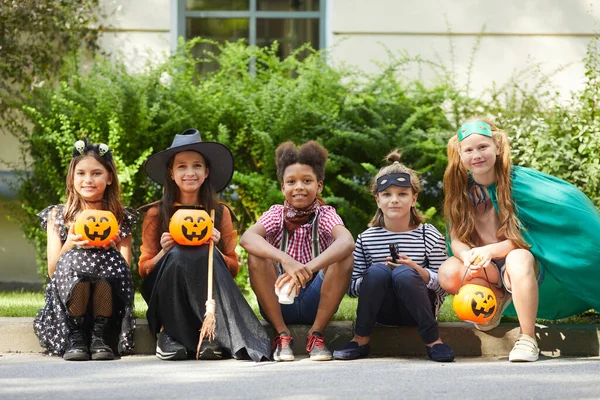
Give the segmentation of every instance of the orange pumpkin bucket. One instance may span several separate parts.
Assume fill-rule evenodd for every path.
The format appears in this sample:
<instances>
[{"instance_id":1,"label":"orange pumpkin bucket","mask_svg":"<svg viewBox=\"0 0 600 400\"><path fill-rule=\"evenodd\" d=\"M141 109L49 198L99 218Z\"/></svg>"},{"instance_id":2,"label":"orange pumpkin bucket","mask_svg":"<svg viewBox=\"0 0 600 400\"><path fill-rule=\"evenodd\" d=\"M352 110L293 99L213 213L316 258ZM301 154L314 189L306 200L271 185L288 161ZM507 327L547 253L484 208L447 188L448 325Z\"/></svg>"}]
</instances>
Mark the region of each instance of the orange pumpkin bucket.
<instances>
[{"instance_id":1,"label":"orange pumpkin bucket","mask_svg":"<svg viewBox=\"0 0 600 400\"><path fill-rule=\"evenodd\" d=\"M173 215L170 220L169 227L169 231L175 242L181 245L194 246L199 246L204 244L212 237L213 223L210 217L206 211L197 209L178 209Z\"/></svg>"},{"instance_id":2,"label":"orange pumpkin bucket","mask_svg":"<svg viewBox=\"0 0 600 400\"><path fill-rule=\"evenodd\" d=\"M82 236L82 240L88 240L88 246L94 246L101 247L109 244L112 239L117 235L119 228L116 218L112 212L103 210L96 210L88 209L82 211L78 216L74 225L74 233Z\"/></svg>"},{"instance_id":3,"label":"orange pumpkin bucket","mask_svg":"<svg viewBox=\"0 0 600 400\"><path fill-rule=\"evenodd\" d=\"M491 320L497 311L497 303L495 293L489 288L484 286L473 284L466 284L460 288L459 292L453 297L453 309L458 318L462 320L478 324L483 324Z\"/></svg>"}]
</instances>

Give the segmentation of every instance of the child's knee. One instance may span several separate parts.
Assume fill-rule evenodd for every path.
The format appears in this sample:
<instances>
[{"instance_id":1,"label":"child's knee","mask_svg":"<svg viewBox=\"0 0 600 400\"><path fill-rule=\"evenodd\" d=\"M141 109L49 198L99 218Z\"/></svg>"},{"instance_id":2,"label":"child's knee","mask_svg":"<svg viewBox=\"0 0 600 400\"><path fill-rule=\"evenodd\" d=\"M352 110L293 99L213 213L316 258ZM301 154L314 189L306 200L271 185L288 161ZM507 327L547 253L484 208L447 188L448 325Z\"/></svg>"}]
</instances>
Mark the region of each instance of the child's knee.
<instances>
[{"instance_id":1,"label":"child's knee","mask_svg":"<svg viewBox=\"0 0 600 400\"><path fill-rule=\"evenodd\" d=\"M354 259L352 255L351 255L327 267L322 271L326 274L332 271L337 275L341 275L351 277L353 271L354 265Z\"/></svg>"},{"instance_id":2,"label":"child's knee","mask_svg":"<svg viewBox=\"0 0 600 400\"><path fill-rule=\"evenodd\" d=\"M523 278L529 276L536 277L536 261L533 255L530 251L523 249L515 249L506 256L505 268L509 276L513 278Z\"/></svg>"},{"instance_id":3,"label":"child's knee","mask_svg":"<svg viewBox=\"0 0 600 400\"><path fill-rule=\"evenodd\" d=\"M342 260L338 263L344 274L351 276L352 273L354 268L354 258L352 254L351 255Z\"/></svg>"},{"instance_id":4,"label":"child's knee","mask_svg":"<svg viewBox=\"0 0 600 400\"><path fill-rule=\"evenodd\" d=\"M440 267L438 273L438 281L443 288L447 290L445 285L452 286L452 287L456 286L456 291L459 288L461 279L464 274L464 265L462 261L455 257L449 257Z\"/></svg>"},{"instance_id":5,"label":"child's knee","mask_svg":"<svg viewBox=\"0 0 600 400\"><path fill-rule=\"evenodd\" d=\"M276 267L274 261L266 258L255 256L251 254L248 254L248 269L250 273L261 274L267 273L271 273L276 274Z\"/></svg>"},{"instance_id":6,"label":"child's knee","mask_svg":"<svg viewBox=\"0 0 600 400\"><path fill-rule=\"evenodd\" d=\"M529 250L523 249L515 249L510 251L506 258L506 264L510 263L514 264L518 263L533 267L535 263L535 259L533 255Z\"/></svg>"}]
</instances>

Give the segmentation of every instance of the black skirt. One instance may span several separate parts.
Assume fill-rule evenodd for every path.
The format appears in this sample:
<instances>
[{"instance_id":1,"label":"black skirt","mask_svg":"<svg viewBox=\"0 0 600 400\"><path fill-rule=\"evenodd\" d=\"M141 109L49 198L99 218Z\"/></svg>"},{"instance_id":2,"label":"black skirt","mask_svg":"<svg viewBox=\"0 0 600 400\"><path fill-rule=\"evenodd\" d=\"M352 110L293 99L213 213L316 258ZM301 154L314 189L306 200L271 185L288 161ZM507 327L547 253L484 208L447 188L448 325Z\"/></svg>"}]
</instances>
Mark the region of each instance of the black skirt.
<instances>
[{"instance_id":1,"label":"black skirt","mask_svg":"<svg viewBox=\"0 0 600 400\"><path fill-rule=\"evenodd\" d=\"M204 316L207 296L208 246L193 247L176 245L161 259L153 270L143 281L142 293L148 305L147 316L150 329L156 335L163 326L165 332L187 348L191 352L195 353ZM213 270L213 297L216 307L215 317L216 321L215 337L219 344L236 359L251 359L256 362L270 359L270 340L266 332L234 281L220 253L215 248Z\"/></svg>"}]
</instances>

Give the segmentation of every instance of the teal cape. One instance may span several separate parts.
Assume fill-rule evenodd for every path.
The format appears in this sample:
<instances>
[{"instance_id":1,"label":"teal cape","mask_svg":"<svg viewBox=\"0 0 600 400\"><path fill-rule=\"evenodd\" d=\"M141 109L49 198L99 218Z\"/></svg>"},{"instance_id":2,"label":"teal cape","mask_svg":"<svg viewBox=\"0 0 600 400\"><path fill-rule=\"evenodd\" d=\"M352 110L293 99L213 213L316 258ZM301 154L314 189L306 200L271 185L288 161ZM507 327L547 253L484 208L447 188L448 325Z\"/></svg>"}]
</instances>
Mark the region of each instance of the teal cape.
<instances>
[{"instance_id":1,"label":"teal cape","mask_svg":"<svg viewBox=\"0 0 600 400\"><path fill-rule=\"evenodd\" d=\"M556 319L579 314L590 309L600 310L600 262L600 214L589 198L574 185L552 176L532 169L515 166L512 173L512 196L518 217L522 225L522 234L525 241L531 246L530 250L539 264L544 279L539 289L539 304L537 318ZM491 184L487 189L494 207L498 213L496 184ZM512 304L504 314L509 315L517 315Z\"/></svg>"}]
</instances>

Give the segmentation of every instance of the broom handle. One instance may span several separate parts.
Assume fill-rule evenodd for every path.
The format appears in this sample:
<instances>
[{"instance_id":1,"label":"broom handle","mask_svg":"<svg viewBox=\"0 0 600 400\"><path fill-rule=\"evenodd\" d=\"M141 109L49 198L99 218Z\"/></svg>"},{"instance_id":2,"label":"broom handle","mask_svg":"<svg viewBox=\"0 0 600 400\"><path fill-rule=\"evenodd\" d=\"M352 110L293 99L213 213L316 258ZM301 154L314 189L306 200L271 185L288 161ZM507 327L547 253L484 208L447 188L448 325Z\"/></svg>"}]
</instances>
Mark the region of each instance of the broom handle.
<instances>
[{"instance_id":1,"label":"broom handle","mask_svg":"<svg viewBox=\"0 0 600 400\"><path fill-rule=\"evenodd\" d=\"M213 293L213 271L214 241L211 239L209 242L208 266L208 287L207 300L212 300L213 296L212 291ZM215 211L211 209L210 215L214 227Z\"/></svg>"}]
</instances>

